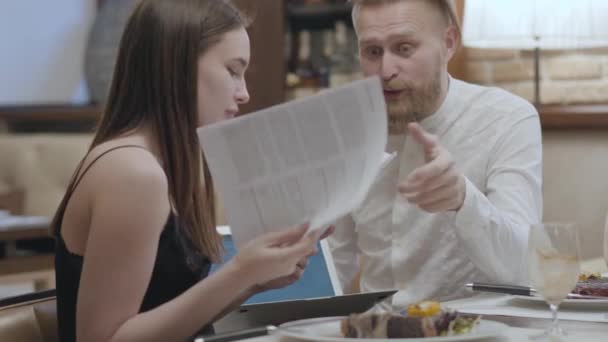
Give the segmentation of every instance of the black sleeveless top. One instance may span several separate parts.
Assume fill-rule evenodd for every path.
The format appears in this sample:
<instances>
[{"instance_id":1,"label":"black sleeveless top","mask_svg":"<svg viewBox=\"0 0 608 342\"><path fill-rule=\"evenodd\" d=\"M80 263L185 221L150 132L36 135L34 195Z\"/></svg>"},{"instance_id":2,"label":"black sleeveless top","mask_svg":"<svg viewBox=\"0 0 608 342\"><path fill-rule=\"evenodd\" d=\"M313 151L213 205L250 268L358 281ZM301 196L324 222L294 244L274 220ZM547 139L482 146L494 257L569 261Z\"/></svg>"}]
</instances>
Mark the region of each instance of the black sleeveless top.
<instances>
[{"instance_id":1,"label":"black sleeveless top","mask_svg":"<svg viewBox=\"0 0 608 342\"><path fill-rule=\"evenodd\" d=\"M195 252L191 242L185 238L180 231L178 218L171 212L160 236L157 254L151 278L140 308L139 312L144 312L155 308L177 297L208 275L211 264L209 259ZM58 329L60 341L65 342L76 342L76 306L83 261L83 256L72 253L67 249L59 228L57 229L55 259ZM118 148L144 148L135 144L115 147L106 151L93 160L68 191L66 203L90 167L102 156ZM196 335L204 335L213 334L213 329L211 325L207 325ZM60 208L57 223L61 225L65 208ZM76 175L81 170L79 166Z\"/></svg>"}]
</instances>

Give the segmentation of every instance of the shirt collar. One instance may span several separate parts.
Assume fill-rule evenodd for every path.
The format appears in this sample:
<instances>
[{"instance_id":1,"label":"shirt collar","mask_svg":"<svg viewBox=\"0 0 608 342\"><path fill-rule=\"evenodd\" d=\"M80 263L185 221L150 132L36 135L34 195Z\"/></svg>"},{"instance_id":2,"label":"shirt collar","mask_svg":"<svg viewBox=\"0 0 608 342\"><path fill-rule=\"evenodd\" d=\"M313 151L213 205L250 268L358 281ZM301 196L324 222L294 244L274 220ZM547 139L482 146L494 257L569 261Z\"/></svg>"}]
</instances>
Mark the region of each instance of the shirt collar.
<instances>
[{"instance_id":1,"label":"shirt collar","mask_svg":"<svg viewBox=\"0 0 608 342\"><path fill-rule=\"evenodd\" d=\"M452 122L457 118L457 110L456 110L458 99L457 92L458 94L459 82L448 75L448 90L445 99L436 112L424 119L420 121L420 125L428 132L433 134L440 135L446 128L451 126Z\"/></svg>"}]
</instances>

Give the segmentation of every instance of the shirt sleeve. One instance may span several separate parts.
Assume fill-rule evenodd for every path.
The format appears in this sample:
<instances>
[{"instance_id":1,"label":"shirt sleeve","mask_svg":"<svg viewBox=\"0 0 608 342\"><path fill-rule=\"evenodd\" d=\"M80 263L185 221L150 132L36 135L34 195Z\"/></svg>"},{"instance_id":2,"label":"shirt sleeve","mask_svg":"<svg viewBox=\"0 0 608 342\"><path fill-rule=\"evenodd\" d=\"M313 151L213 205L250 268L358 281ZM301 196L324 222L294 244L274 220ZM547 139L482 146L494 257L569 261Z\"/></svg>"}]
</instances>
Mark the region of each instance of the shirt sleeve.
<instances>
[{"instance_id":1,"label":"shirt sleeve","mask_svg":"<svg viewBox=\"0 0 608 342\"><path fill-rule=\"evenodd\" d=\"M359 271L357 237L355 230L355 223L351 215L347 215L336 222L334 233L327 238L338 277L339 281L344 293L350 293L352 282Z\"/></svg>"},{"instance_id":2,"label":"shirt sleeve","mask_svg":"<svg viewBox=\"0 0 608 342\"><path fill-rule=\"evenodd\" d=\"M529 285L529 278L527 268L527 248L530 225L539 222L542 216L542 145L540 123L537 114L519 120L506 130L504 135L497 143L491 153L489 162L486 192L482 192L467 178L464 203L455 216L454 223L457 236L465 246L471 261L493 281L503 283Z\"/></svg>"}]
</instances>

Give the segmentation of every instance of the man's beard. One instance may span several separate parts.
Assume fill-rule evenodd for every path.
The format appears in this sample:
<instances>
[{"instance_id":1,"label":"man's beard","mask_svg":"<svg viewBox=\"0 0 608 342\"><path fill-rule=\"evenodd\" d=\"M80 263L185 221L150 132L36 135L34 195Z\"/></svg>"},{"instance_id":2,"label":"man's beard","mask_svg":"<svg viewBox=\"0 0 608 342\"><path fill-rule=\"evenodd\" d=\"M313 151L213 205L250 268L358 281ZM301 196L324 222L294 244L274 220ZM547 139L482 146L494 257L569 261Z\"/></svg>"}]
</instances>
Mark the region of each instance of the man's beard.
<instances>
[{"instance_id":1,"label":"man's beard","mask_svg":"<svg viewBox=\"0 0 608 342\"><path fill-rule=\"evenodd\" d=\"M399 98L386 100L388 117L389 134L403 134L407 129L408 123L421 120L432 114L435 109L441 92L440 77L439 69L432 79L421 87L416 88L412 83L405 81L400 81L396 80L388 83L384 88L393 89L402 89L403 91Z\"/></svg>"}]
</instances>

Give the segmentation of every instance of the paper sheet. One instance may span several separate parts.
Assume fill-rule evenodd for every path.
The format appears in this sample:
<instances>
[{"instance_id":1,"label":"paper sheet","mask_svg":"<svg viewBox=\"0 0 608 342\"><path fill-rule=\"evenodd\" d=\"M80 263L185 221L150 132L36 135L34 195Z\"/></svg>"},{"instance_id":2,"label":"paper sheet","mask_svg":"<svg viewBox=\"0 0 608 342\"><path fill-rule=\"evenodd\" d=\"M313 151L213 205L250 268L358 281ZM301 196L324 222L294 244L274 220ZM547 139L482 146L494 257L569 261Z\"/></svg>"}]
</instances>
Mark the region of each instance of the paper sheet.
<instances>
[{"instance_id":1,"label":"paper sheet","mask_svg":"<svg viewBox=\"0 0 608 342\"><path fill-rule=\"evenodd\" d=\"M199 139L209 165L217 192L224 202L227 218L237 247L263 233L287 228L310 221L311 229L323 229L358 206L363 200L381 168L390 160L391 156L384 153L387 140L387 128L386 109L380 81L375 77L356 82L230 120L207 126L198 129Z\"/></svg>"}]
</instances>

